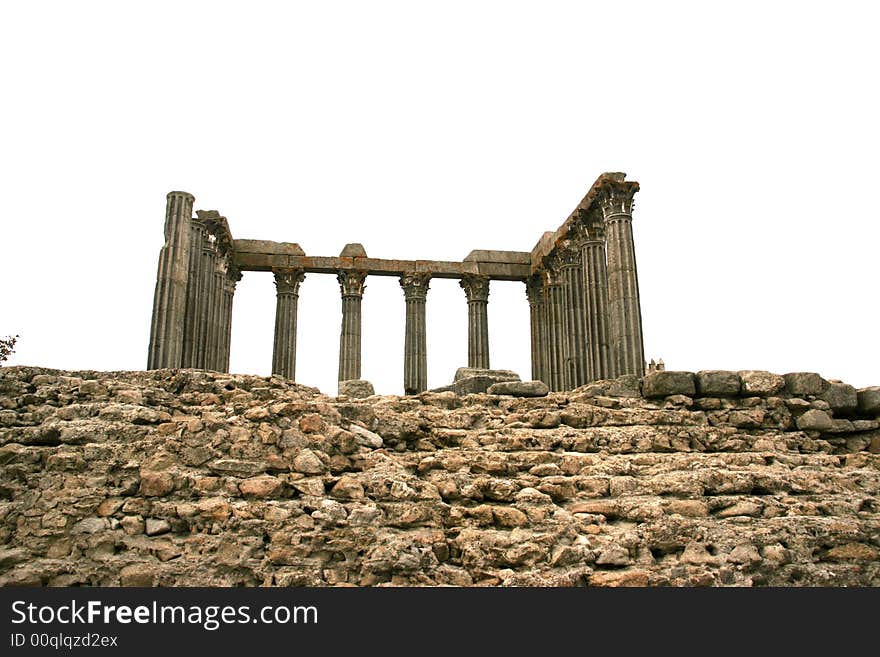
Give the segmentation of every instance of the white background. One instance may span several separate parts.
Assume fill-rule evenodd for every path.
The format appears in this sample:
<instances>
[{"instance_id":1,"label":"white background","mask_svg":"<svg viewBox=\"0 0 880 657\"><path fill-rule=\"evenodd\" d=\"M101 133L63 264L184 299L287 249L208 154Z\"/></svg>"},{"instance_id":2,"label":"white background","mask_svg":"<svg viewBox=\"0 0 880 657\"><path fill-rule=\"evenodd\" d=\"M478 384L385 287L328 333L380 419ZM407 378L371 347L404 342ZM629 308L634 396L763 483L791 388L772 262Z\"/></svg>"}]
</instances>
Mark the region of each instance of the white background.
<instances>
[{"instance_id":1,"label":"white background","mask_svg":"<svg viewBox=\"0 0 880 657\"><path fill-rule=\"evenodd\" d=\"M878 324L880 133L878 16L869 3L659 3L373 2L249 3L4 2L0 27L0 283L0 335L22 335L11 362L69 369L142 369L146 364L151 308L167 191L181 189L196 195L196 208L220 210L236 237L298 242L310 255L337 255L346 242L362 242L371 257L460 260L472 249L530 250L543 232L558 227L602 171L622 171L641 183L634 220L647 358L664 358L669 369L743 368L817 372L860 386L880 384ZM335 394L341 302L335 277L310 275L301 287L297 379ZM363 303L363 374L383 393L402 392L404 301L397 279L370 277ZM269 374L275 295L271 274L247 273L239 286L233 310L232 371ZM466 360L466 303L456 281L437 280L428 294L429 386L443 386ZM522 283L492 283L489 310L491 364L529 376L528 308Z\"/></svg>"}]
</instances>

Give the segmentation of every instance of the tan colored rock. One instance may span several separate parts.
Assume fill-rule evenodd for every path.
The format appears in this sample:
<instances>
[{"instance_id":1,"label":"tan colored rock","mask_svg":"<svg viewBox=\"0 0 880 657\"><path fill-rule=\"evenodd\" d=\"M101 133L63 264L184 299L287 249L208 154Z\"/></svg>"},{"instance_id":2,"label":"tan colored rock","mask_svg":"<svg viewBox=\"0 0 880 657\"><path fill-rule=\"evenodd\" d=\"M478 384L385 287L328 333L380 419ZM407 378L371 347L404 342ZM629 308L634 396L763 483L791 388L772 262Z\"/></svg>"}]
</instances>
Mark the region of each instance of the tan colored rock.
<instances>
[{"instance_id":1,"label":"tan colored rock","mask_svg":"<svg viewBox=\"0 0 880 657\"><path fill-rule=\"evenodd\" d=\"M141 474L140 487L140 493L145 496L158 497L167 495L174 490L174 480L172 475L166 472L145 472Z\"/></svg>"},{"instance_id":2,"label":"tan colored rock","mask_svg":"<svg viewBox=\"0 0 880 657\"><path fill-rule=\"evenodd\" d=\"M255 477L249 478L239 482L238 487L242 494L247 497L256 497L261 498L274 497L278 495L282 489L283 485L281 481L276 477L268 475L261 475Z\"/></svg>"}]
</instances>

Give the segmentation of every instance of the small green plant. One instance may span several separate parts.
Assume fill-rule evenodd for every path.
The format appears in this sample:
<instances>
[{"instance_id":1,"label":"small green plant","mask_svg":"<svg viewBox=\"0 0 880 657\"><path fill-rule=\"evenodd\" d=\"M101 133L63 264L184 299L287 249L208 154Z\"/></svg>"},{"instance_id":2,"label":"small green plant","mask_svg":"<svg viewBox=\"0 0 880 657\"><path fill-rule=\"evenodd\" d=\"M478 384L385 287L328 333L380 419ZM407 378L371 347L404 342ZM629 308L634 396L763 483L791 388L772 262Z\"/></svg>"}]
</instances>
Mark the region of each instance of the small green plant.
<instances>
[{"instance_id":1,"label":"small green plant","mask_svg":"<svg viewBox=\"0 0 880 657\"><path fill-rule=\"evenodd\" d=\"M0 367L14 352L14 348L19 336L15 335L0 339Z\"/></svg>"}]
</instances>

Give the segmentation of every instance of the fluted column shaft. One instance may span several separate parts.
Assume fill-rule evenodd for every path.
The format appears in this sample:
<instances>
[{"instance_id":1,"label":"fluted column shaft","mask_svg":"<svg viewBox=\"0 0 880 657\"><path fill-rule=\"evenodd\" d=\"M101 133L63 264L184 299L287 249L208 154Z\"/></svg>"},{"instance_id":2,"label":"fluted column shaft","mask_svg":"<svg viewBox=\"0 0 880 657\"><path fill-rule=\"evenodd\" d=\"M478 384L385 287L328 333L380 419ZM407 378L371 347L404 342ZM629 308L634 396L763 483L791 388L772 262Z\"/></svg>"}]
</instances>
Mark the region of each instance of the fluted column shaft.
<instances>
[{"instance_id":1,"label":"fluted column shaft","mask_svg":"<svg viewBox=\"0 0 880 657\"><path fill-rule=\"evenodd\" d=\"M232 266L228 270L226 279L224 282L224 330L222 336L222 341L220 371L225 372L229 372L231 343L232 310L233 306L234 294L237 283L241 278L241 273L236 267Z\"/></svg>"},{"instance_id":2,"label":"fluted column shaft","mask_svg":"<svg viewBox=\"0 0 880 657\"><path fill-rule=\"evenodd\" d=\"M366 272L354 271L344 271L338 273L337 277L339 281L342 298L342 322L340 338L340 347L338 381L360 379L361 375L361 302L365 286Z\"/></svg>"},{"instance_id":3,"label":"fluted column shaft","mask_svg":"<svg viewBox=\"0 0 880 657\"><path fill-rule=\"evenodd\" d=\"M563 303L565 316L566 351L565 374L565 389L573 389L587 382L587 349L585 335L586 318L585 313L584 285L580 250L570 243L566 243L560 250L560 261L562 284Z\"/></svg>"},{"instance_id":4,"label":"fluted column shaft","mask_svg":"<svg viewBox=\"0 0 880 657\"><path fill-rule=\"evenodd\" d=\"M417 394L427 389L427 357L426 334L426 298L429 286L430 274L410 272L403 275L400 280L405 296L406 310L404 357L404 390L406 395Z\"/></svg>"},{"instance_id":5,"label":"fluted column shaft","mask_svg":"<svg viewBox=\"0 0 880 657\"><path fill-rule=\"evenodd\" d=\"M615 377L609 358L607 291L608 285L606 269L605 242L599 239L591 239L581 244L582 264L585 292L588 356L588 381Z\"/></svg>"},{"instance_id":6,"label":"fluted column shaft","mask_svg":"<svg viewBox=\"0 0 880 657\"><path fill-rule=\"evenodd\" d=\"M639 292L632 228L632 201L639 184L633 182L618 182L603 190L602 205L607 235L608 308L612 358L616 375L633 374L640 376L644 375L644 353Z\"/></svg>"},{"instance_id":7,"label":"fluted column shaft","mask_svg":"<svg viewBox=\"0 0 880 657\"><path fill-rule=\"evenodd\" d=\"M216 266L216 250L214 237L206 233L202 246L199 271L200 282L199 287L199 301L197 305L197 312L199 319L195 325L194 362L194 367L209 369L209 347L213 306L213 288L215 280L214 273Z\"/></svg>"},{"instance_id":8,"label":"fluted column shaft","mask_svg":"<svg viewBox=\"0 0 880 657\"><path fill-rule=\"evenodd\" d=\"M548 381L546 381L551 390L557 391L565 389L565 331L564 314L562 306L562 283L559 271L554 269L548 269L545 284L546 306L547 348Z\"/></svg>"},{"instance_id":9,"label":"fluted column shaft","mask_svg":"<svg viewBox=\"0 0 880 657\"><path fill-rule=\"evenodd\" d=\"M189 253L189 272L187 284L187 292L182 360L182 366L189 368L197 367L198 333L199 325L203 318L201 314L201 288L202 280L200 268L202 263L201 257L203 241L206 237L205 225L197 218L192 218L191 223L191 235Z\"/></svg>"},{"instance_id":10,"label":"fluted column shaft","mask_svg":"<svg viewBox=\"0 0 880 657\"><path fill-rule=\"evenodd\" d=\"M275 270L274 274L276 290L276 311L273 350L272 373L295 381L298 296L299 287L305 276L303 270Z\"/></svg>"},{"instance_id":11,"label":"fluted column shaft","mask_svg":"<svg viewBox=\"0 0 880 657\"><path fill-rule=\"evenodd\" d=\"M490 368L487 307L489 292L489 276L465 274L459 284L464 289L468 303L468 367L486 369Z\"/></svg>"},{"instance_id":12,"label":"fluted column shaft","mask_svg":"<svg viewBox=\"0 0 880 657\"><path fill-rule=\"evenodd\" d=\"M546 382L545 351L546 331L545 327L546 323L545 309L546 303L542 278L539 274L535 274L526 281L526 290L530 311L531 362L531 371L532 379Z\"/></svg>"},{"instance_id":13,"label":"fluted column shaft","mask_svg":"<svg viewBox=\"0 0 880 657\"><path fill-rule=\"evenodd\" d=\"M180 367L182 362L191 233L191 222L194 197L186 192L172 192L167 195L165 225L165 242L160 252L151 325L151 335L148 356L148 369L171 367Z\"/></svg>"}]
</instances>

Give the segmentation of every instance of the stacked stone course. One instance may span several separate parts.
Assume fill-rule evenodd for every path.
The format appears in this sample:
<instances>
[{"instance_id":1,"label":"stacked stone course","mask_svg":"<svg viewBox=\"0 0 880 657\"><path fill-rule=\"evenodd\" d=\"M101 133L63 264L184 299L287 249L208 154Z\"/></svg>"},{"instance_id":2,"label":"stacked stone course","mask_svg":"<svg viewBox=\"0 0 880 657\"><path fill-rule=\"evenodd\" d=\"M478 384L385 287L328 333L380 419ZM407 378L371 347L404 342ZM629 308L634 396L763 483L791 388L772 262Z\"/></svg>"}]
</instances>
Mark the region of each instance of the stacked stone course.
<instances>
[{"instance_id":1,"label":"stacked stone course","mask_svg":"<svg viewBox=\"0 0 880 657\"><path fill-rule=\"evenodd\" d=\"M415 396L331 397L282 377L243 376L186 369L162 369L145 372L70 372L24 367L0 368L0 583L8 585L561 585L880 585L880 388L856 389L807 372L780 376L766 372L653 372L641 378L632 374L538 397L424 392ZM519 391L508 383L498 390Z\"/></svg>"}]
</instances>

